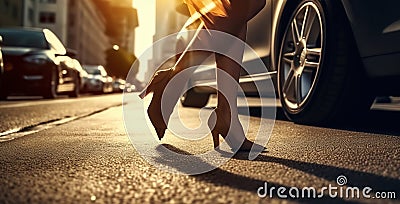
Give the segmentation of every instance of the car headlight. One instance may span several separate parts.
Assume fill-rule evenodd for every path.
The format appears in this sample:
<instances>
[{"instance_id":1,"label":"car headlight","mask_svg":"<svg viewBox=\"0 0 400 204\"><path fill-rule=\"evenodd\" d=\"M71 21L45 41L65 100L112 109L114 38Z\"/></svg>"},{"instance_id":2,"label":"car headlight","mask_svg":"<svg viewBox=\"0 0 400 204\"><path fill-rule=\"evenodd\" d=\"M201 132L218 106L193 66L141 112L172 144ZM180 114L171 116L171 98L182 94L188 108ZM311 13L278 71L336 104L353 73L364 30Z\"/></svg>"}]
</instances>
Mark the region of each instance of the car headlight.
<instances>
[{"instance_id":1,"label":"car headlight","mask_svg":"<svg viewBox=\"0 0 400 204\"><path fill-rule=\"evenodd\" d=\"M47 56L43 55L33 55L31 56L25 57L24 60L25 62L41 65L46 64L49 60Z\"/></svg>"}]
</instances>

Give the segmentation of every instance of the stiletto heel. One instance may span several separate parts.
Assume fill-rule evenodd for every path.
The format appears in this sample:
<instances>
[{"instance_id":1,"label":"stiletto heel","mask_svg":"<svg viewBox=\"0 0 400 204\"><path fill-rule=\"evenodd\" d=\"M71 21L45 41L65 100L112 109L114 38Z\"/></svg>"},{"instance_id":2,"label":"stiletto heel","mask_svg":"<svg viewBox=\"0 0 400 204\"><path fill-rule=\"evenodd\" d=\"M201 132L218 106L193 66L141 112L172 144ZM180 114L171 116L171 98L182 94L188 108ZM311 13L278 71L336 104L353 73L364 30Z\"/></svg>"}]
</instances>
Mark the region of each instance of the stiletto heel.
<instances>
[{"instance_id":1,"label":"stiletto heel","mask_svg":"<svg viewBox=\"0 0 400 204\"><path fill-rule=\"evenodd\" d=\"M212 134L214 146L214 148L219 148L219 132L215 130L212 130L211 132Z\"/></svg>"},{"instance_id":2,"label":"stiletto heel","mask_svg":"<svg viewBox=\"0 0 400 204\"><path fill-rule=\"evenodd\" d=\"M166 129L166 127L164 128L155 128L159 141L160 140L162 139L165 133Z\"/></svg>"},{"instance_id":3,"label":"stiletto heel","mask_svg":"<svg viewBox=\"0 0 400 204\"><path fill-rule=\"evenodd\" d=\"M221 128L217 127L217 120L216 109L214 109L208 121L208 126L211 131L214 147L215 148L219 148L219 141L220 129Z\"/></svg>"},{"instance_id":4,"label":"stiletto heel","mask_svg":"<svg viewBox=\"0 0 400 204\"><path fill-rule=\"evenodd\" d=\"M214 111L210 117L208 123L208 125L211 130L212 138L213 138L214 148L219 148L220 143L219 142L219 135L221 135L232 149L233 150L237 149L239 151L244 152L248 152L252 149L253 145L259 145L252 142L246 138L245 137L241 144L239 144L239 141L242 141L237 137L241 137L233 134L237 133L235 132L237 131L231 131L233 135L231 135L231 138L227 138L227 135L230 128L229 124L222 123L223 120L220 117L219 118L217 112L220 110L214 109ZM265 150L265 147L261 147L264 148Z\"/></svg>"}]
</instances>

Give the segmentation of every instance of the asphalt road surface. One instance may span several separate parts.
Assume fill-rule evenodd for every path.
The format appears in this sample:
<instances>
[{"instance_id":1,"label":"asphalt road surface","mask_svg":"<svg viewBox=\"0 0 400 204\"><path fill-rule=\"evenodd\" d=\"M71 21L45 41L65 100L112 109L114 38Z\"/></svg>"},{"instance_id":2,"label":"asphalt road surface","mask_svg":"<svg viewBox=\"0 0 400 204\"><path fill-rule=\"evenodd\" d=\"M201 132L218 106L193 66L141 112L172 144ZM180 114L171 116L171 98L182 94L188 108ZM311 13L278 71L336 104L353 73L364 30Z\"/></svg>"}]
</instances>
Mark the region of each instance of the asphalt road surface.
<instances>
[{"instance_id":1,"label":"asphalt road surface","mask_svg":"<svg viewBox=\"0 0 400 204\"><path fill-rule=\"evenodd\" d=\"M90 96L77 99L38 100L16 99L0 103L1 122L0 155L0 203L196 203L308 203L312 202L327 203L400 203L400 104L398 100L390 104L375 105L368 115L353 123L334 127L317 127L298 125L286 120L281 110L277 108L275 124L267 147L268 151L262 153L253 161L248 160L246 154L240 153L221 166L212 171L198 175L184 175L177 173L171 173L156 167L150 163L155 161L167 167L174 168L179 161L158 154L148 161L135 149L126 133L123 119L122 94L100 96ZM212 149L211 137L204 138L195 143L176 139L169 131L159 146L186 155L193 155ZM250 124L257 124L261 121L272 121L273 117L259 114L261 109L274 110L274 105L258 106L256 100L251 99ZM197 109L181 108L179 115L187 124L196 126L198 119ZM132 114L143 114L143 101L134 98L127 103L132 109ZM311 187L316 189L317 196L324 195L320 198L309 199L306 194L302 197L302 189ZM346 191L359 189L360 198L345 197ZM143 135L140 131L132 133L134 137L149 139L152 135ZM256 131L249 131L248 138L254 138ZM204 162L193 156L193 163ZM378 199L377 197L394 197L390 199ZM126 123L136 125L135 120Z\"/></svg>"}]
</instances>

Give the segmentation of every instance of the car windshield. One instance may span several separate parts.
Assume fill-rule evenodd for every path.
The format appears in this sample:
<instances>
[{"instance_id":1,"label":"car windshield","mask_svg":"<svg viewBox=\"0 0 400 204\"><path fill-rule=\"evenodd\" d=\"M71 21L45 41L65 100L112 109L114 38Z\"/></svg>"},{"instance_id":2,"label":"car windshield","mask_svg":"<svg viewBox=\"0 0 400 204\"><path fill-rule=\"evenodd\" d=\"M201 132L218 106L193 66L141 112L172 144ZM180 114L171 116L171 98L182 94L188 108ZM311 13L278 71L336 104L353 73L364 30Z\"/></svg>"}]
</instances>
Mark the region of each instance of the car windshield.
<instances>
[{"instance_id":1,"label":"car windshield","mask_svg":"<svg viewBox=\"0 0 400 204\"><path fill-rule=\"evenodd\" d=\"M20 30L0 30L0 36L2 36L3 40L3 46L8 47L26 47L30 48L49 49L48 44L43 33L43 32L36 31Z\"/></svg>"},{"instance_id":2,"label":"car windshield","mask_svg":"<svg viewBox=\"0 0 400 204\"><path fill-rule=\"evenodd\" d=\"M86 69L86 70L88 74L97 75L101 75L101 71L98 69Z\"/></svg>"}]
</instances>

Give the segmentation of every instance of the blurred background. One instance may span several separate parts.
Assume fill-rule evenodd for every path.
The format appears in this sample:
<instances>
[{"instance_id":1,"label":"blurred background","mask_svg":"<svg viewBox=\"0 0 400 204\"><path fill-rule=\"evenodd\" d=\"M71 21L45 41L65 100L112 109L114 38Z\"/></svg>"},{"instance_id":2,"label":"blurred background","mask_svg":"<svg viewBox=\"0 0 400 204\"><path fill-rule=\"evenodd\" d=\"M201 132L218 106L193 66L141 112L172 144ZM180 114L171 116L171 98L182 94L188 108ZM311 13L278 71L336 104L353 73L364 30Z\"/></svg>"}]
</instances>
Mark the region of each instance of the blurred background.
<instances>
[{"instance_id":1,"label":"blurred background","mask_svg":"<svg viewBox=\"0 0 400 204\"><path fill-rule=\"evenodd\" d=\"M182 0L167 1L163 0L69 0L0 0L0 28L26 27L43 28L49 29L57 36L67 49L73 50L76 55L72 56L83 65L100 65L104 67L110 77L124 80L134 61L146 50L151 48L151 44L161 38L178 31L183 25L187 17L176 12L175 8L182 3ZM168 55L174 51L174 46L166 46L165 49L151 51L154 58L146 62L140 62L142 66L132 67L137 74L136 89L140 89L144 82L150 77L154 70L153 65L164 55Z\"/></svg>"}]
</instances>

